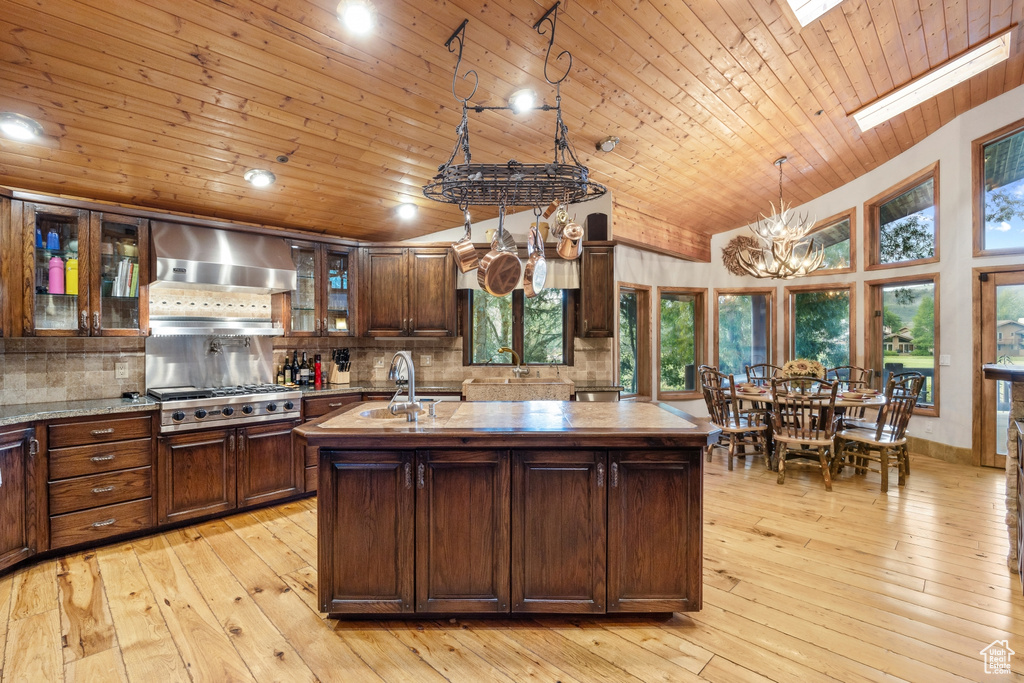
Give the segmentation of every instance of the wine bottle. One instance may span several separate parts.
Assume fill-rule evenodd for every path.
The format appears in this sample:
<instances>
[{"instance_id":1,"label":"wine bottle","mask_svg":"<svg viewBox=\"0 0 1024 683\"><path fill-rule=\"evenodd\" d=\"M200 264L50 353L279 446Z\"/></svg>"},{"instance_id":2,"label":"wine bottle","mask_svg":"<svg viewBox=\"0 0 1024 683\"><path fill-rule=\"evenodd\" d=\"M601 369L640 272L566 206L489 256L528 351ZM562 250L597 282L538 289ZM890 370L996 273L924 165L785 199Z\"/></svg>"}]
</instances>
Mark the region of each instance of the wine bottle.
<instances>
[{"instance_id":1,"label":"wine bottle","mask_svg":"<svg viewBox=\"0 0 1024 683\"><path fill-rule=\"evenodd\" d=\"M283 384L288 385L293 384L292 373L292 368L286 357L283 367Z\"/></svg>"},{"instance_id":2,"label":"wine bottle","mask_svg":"<svg viewBox=\"0 0 1024 683\"><path fill-rule=\"evenodd\" d=\"M302 354L302 361L300 367L301 384L304 386L309 386L310 382L310 368L305 350Z\"/></svg>"},{"instance_id":3,"label":"wine bottle","mask_svg":"<svg viewBox=\"0 0 1024 683\"><path fill-rule=\"evenodd\" d=\"M314 380L315 386L319 387L322 383L322 368L321 357L319 353L314 356Z\"/></svg>"},{"instance_id":4,"label":"wine bottle","mask_svg":"<svg viewBox=\"0 0 1024 683\"><path fill-rule=\"evenodd\" d=\"M284 370L283 364L278 370L276 378L276 382L278 385L282 385L285 383Z\"/></svg>"},{"instance_id":5,"label":"wine bottle","mask_svg":"<svg viewBox=\"0 0 1024 683\"><path fill-rule=\"evenodd\" d=\"M292 373L292 382L296 384L300 384L299 369L298 356L298 352L296 349L293 353L292 363L291 367Z\"/></svg>"}]
</instances>

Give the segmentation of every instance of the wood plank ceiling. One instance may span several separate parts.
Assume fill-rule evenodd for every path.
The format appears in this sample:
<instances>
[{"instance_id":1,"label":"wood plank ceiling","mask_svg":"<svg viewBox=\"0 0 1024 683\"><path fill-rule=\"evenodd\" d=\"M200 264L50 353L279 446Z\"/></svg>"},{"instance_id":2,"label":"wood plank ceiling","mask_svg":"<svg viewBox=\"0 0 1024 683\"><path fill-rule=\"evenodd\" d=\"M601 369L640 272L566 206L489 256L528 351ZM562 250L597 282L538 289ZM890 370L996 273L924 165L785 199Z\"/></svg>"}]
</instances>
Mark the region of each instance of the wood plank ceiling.
<instances>
[{"instance_id":1,"label":"wood plank ceiling","mask_svg":"<svg viewBox=\"0 0 1024 683\"><path fill-rule=\"evenodd\" d=\"M0 19L0 110L24 113L43 123L48 138L40 145L0 139L0 185L92 198L370 240L406 239L461 224L458 209L423 199L420 189L452 152L460 111L451 93L454 58L442 44L462 19L469 18L464 64L481 75L474 104L499 105L517 88L532 87L551 103L554 93L542 78L546 39L530 28L549 5L528 0L376 0L377 30L369 37L350 36L336 19L334 0L5 0ZM847 0L801 31L792 25L775 0L675 1L567 0L560 9L555 50L570 50L575 60L562 94L565 119L582 163L613 192L618 232L662 249L707 259L707 236L746 224L778 196L774 159L785 154L786 199L801 203L847 183L913 145L958 115L1024 82L1020 26L1010 60L863 134L847 114L1024 19L1024 0ZM470 116L474 162L543 161L552 157L553 115L539 112L523 117L488 111ZM272 169L279 181L268 189L252 189L241 176L253 167ZM394 218L394 206L411 200L421 207L417 220L403 225ZM609 134L622 140L612 153L595 152L595 143Z\"/></svg>"}]
</instances>

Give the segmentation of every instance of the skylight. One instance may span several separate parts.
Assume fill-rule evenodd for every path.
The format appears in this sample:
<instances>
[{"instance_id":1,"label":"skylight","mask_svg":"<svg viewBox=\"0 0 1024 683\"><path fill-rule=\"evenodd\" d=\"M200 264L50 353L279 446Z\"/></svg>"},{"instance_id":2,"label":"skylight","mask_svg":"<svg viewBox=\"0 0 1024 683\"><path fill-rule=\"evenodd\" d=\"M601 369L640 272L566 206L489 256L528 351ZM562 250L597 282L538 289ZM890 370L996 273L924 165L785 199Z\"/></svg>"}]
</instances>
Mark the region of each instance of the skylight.
<instances>
[{"instance_id":1,"label":"skylight","mask_svg":"<svg viewBox=\"0 0 1024 683\"><path fill-rule=\"evenodd\" d=\"M924 74L911 82L853 113L854 118L862 131L866 131L993 66L1008 58L1012 28L999 36Z\"/></svg>"},{"instance_id":2,"label":"skylight","mask_svg":"<svg viewBox=\"0 0 1024 683\"><path fill-rule=\"evenodd\" d=\"M827 11L840 4L841 0L785 0L791 9L802 27L806 26L827 12Z\"/></svg>"}]
</instances>

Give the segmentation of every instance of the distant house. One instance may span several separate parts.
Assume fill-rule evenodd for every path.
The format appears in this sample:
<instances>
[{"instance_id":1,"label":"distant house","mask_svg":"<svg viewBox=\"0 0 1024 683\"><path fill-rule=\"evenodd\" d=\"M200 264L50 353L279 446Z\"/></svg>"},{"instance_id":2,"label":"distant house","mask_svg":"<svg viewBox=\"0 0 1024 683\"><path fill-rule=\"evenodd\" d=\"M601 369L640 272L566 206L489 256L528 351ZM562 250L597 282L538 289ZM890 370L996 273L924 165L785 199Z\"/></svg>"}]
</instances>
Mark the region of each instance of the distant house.
<instances>
[{"instance_id":1,"label":"distant house","mask_svg":"<svg viewBox=\"0 0 1024 683\"><path fill-rule=\"evenodd\" d=\"M1014 356L1024 355L1024 324L1013 320L999 320L996 325L997 343L997 356L1001 356L1005 355Z\"/></svg>"},{"instance_id":2,"label":"distant house","mask_svg":"<svg viewBox=\"0 0 1024 683\"><path fill-rule=\"evenodd\" d=\"M907 355L913 352L914 348L913 338L909 328L905 326L894 332L889 327L883 328L883 350L887 353L894 353L898 355Z\"/></svg>"}]
</instances>

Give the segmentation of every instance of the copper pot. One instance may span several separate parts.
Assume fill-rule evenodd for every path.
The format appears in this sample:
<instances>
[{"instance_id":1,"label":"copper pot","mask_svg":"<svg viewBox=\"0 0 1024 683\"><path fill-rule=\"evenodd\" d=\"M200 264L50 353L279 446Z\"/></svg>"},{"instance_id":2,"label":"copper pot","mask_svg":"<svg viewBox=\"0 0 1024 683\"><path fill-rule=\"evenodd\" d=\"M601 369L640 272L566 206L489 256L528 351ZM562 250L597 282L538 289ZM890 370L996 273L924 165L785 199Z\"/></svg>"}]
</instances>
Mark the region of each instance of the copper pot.
<instances>
[{"instance_id":1,"label":"copper pot","mask_svg":"<svg viewBox=\"0 0 1024 683\"><path fill-rule=\"evenodd\" d=\"M478 267L479 263L479 259L477 251L472 242L471 227L468 213L467 212L465 223L465 233L464 237L452 244L452 247L456 264L462 273L466 273Z\"/></svg>"},{"instance_id":2,"label":"copper pot","mask_svg":"<svg viewBox=\"0 0 1024 683\"><path fill-rule=\"evenodd\" d=\"M582 243L584 235L584 230L581 226L574 222L569 222L562 230L556 250L559 255L564 259L571 260L578 258L582 252Z\"/></svg>"},{"instance_id":3,"label":"copper pot","mask_svg":"<svg viewBox=\"0 0 1024 683\"><path fill-rule=\"evenodd\" d=\"M505 245L508 239L503 228L504 208L499 207L499 223L498 230L492 242L491 249L479 262L478 273L478 282L483 289L493 296L504 297L511 293L519 283L522 273L522 265L514 248L510 251Z\"/></svg>"},{"instance_id":4,"label":"copper pot","mask_svg":"<svg viewBox=\"0 0 1024 683\"><path fill-rule=\"evenodd\" d=\"M543 252L543 243L536 225L530 228L527 241L528 258L523 279L526 298L534 298L543 290L546 278L547 265Z\"/></svg>"}]
</instances>

